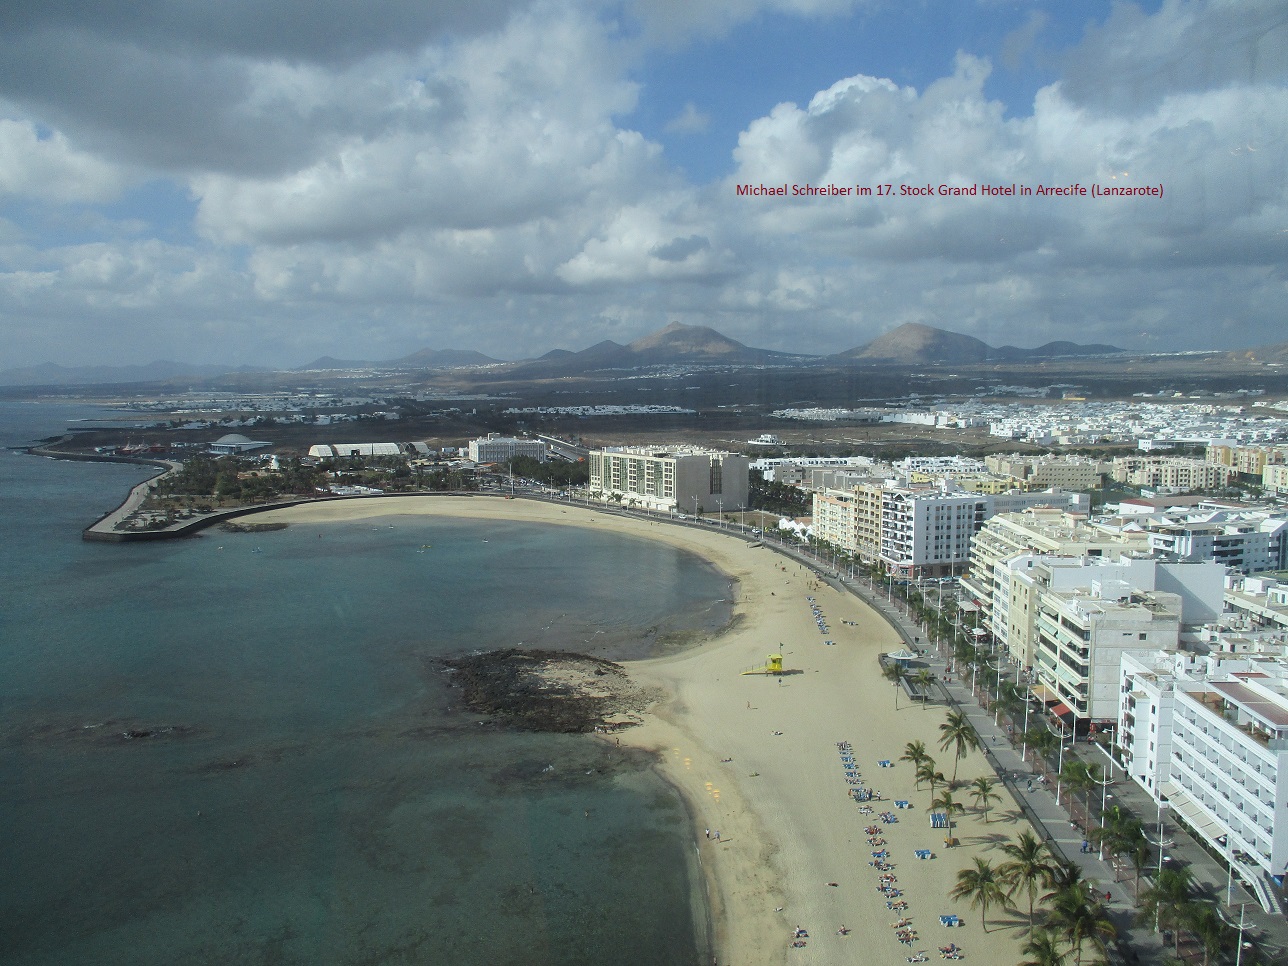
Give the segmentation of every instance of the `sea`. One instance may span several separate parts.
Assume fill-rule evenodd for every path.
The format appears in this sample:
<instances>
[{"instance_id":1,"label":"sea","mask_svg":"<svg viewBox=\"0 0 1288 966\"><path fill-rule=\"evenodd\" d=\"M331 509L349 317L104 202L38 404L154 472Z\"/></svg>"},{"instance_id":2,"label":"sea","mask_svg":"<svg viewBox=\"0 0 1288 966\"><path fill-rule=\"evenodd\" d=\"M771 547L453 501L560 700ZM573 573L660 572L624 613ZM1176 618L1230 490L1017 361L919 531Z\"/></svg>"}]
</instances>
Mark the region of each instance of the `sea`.
<instances>
[{"instance_id":1,"label":"sea","mask_svg":"<svg viewBox=\"0 0 1288 966\"><path fill-rule=\"evenodd\" d=\"M614 660L648 656L691 644L728 623L730 581L698 557L663 544L596 529L401 516L256 533L205 532L200 538L141 544L84 543L80 532L150 472L142 466L58 461L9 450L93 419L128 424L132 417L77 404L0 402L0 694L0 962L12 966L176 964L683 964L709 961L709 926L686 808L646 758L588 736L515 733L462 709L441 663L449 656L512 646L570 649Z\"/></svg>"}]
</instances>

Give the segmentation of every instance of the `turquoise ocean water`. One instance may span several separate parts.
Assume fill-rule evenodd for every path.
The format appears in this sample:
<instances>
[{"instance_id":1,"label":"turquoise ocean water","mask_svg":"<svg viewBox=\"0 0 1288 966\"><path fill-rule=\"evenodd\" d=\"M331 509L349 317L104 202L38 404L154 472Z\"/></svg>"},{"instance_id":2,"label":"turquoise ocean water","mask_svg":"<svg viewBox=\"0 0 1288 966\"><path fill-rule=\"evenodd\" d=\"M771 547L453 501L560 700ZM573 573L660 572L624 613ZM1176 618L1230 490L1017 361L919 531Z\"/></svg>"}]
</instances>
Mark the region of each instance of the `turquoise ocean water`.
<instances>
[{"instance_id":1,"label":"turquoise ocean water","mask_svg":"<svg viewBox=\"0 0 1288 966\"><path fill-rule=\"evenodd\" d=\"M583 736L517 735L485 727L457 709L438 662L446 655L518 644L575 649L614 659L656 653L670 636L720 627L729 618L728 581L700 559L662 544L584 529L395 518L257 534L208 533L201 539L133 545L84 544L79 531L147 473L139 467L60 462L0 451L0 906L0 962L11 964L333 963L342 964L691 964L704 957L705 928L690 851L691 832L679 798L641 762ZM58 432L85 409L0 403L0 445L15 445Z\"/></svg>"}]
</instances>

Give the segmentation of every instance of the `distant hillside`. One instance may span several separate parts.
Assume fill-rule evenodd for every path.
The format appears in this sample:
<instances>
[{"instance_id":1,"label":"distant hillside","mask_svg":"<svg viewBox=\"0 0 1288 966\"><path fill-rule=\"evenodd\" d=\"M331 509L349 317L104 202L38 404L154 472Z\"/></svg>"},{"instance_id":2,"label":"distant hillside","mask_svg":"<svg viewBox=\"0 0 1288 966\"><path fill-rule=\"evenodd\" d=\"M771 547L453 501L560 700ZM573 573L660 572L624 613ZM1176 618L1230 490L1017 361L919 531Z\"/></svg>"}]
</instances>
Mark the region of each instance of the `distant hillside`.
<instances>
[{"instance_id":1,"label":"distant hillside","mask_svg":"<svg viewBox=\"0 0 1288 966\"><path fill-rule=\"evenodd\" d=\"M382 361L341 360L327 355L300 367L299 371L320 370L387 369L424 368L428 369L478 365L494 365L500 361L475 351L447 349L443 350L424 349L397 359Z\"/></svg>"},{"instance_id":2,"label":"distant hillside","mask_svg":"<svg viewBox=\"0 0 1288 966\"><path fill-rule=\"evenodd\" d=\"M606 340L581 351L554 350L531 362L523 364L511 372L514 377L537 378L568 375L601 369L693 364L750 364L798 359L802 356L749 347L706 326L691 326L673 322L662 329L623 346L611 340Z\"/></svg>"},{"instance_id":3,"label":"distant hillside","mask_svg":"<svg viewBox=\"0 0 1288 966\"><path fill-rule=\"evenodd\" d=\"M1288 362L1288 342L1268 345L1246 350L1241 350L1228 353L1227 358L1233 361L1260 362Z\"/></svg>"},{"instance_id":4,"label":"distant hillside","mask_svg":"<svg viewBox=\"0 0 1288 966\"><path fill-rule=\"evenodd\" d=\"M918 323L906 323L865 345L838 354L835 358L866 362L913 365L938 363L951 365L981 363L992 361L1008 362L1064 356L1084 356L1120 353L1125 350L1104 344L1084 345L1063 341L1051 342L1035 349L1025 349L1013 346L994 347L974 337Z\"/></svg>"}]
</instances>

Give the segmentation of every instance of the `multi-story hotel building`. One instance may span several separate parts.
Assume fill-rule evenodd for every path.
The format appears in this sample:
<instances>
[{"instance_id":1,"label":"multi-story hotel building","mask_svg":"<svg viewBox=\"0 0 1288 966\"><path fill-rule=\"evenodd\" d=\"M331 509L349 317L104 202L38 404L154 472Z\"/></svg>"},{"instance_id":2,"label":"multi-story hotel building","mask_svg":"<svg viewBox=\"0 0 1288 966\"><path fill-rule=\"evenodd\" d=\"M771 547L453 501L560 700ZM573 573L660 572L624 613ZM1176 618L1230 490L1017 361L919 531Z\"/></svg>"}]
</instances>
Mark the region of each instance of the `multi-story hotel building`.
<instances>
[{"instance_id":1,"label":"multi-story hotel building","mask_svg":"<svg viewBox=\"0 0 1288 966\"><path fill-rule=\"evenodd\" d=\"M1090 525L1084 515L1071 514L1060 508L1040 507L1017 513L1000 513L989 519L975 536L971 548L969 571L962 581L963 588L981 609L984 626L1000 640L1005 638L1005 618L994 621L995 600L1005 605L1010 595L1000 587L1008 576L1009 570L998 568L1012 555L1023 553L1078 557L1097 557L1129 551L1148 551L1148 538L1140 532L1112 532Z\"/></svg>"},{"instance_id":2,"label":"multi-story hotel building","mask_svg":"<svg viewBox=\"0 0 1288 966\"><path fill-rule=\"evenodd\" d=\"M1231 862L1268 911L1278 911L1264 875L1282 882L1288 867L1288 672L1283 661L1201 658L1191 655L1157 653L1123 656L1117 744L1127 774Z\"/></svg>"},{"instance_id":3,"label":"multi-story hotel building","mask_svg":"<svg viewBox=\"0 0 1288 966\"><path fill-rule=\"evenodd\" d=\"M748 493L748 460L745 456L695 447L678 445L669 447L651 446L615 447L589 452L589 492L601 499L639 505L650 509L711 513L746 508Z\"/></svg>"}]
</instances>

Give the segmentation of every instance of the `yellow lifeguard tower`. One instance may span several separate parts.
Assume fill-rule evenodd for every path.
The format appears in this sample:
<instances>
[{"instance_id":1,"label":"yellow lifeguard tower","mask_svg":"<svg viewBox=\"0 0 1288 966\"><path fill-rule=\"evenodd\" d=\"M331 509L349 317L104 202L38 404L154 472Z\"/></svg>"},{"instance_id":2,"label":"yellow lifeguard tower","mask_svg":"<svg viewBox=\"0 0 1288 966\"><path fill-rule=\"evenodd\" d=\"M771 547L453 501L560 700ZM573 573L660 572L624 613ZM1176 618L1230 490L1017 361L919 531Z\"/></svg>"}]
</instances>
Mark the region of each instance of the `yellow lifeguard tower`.
<instances>
[{"instance_id":1,"label":"yellow lifeguard tower","mask_svg":"<svg viewBox=\"0 0 1288 966\"><path fill-rule=\"evenodd\" d=\"M748 668L739 673L743 675L757 674L770 675L781 675L783 672L783 658L782 654L769 654L765 664Z\"/></svg>"}]
</instances>

